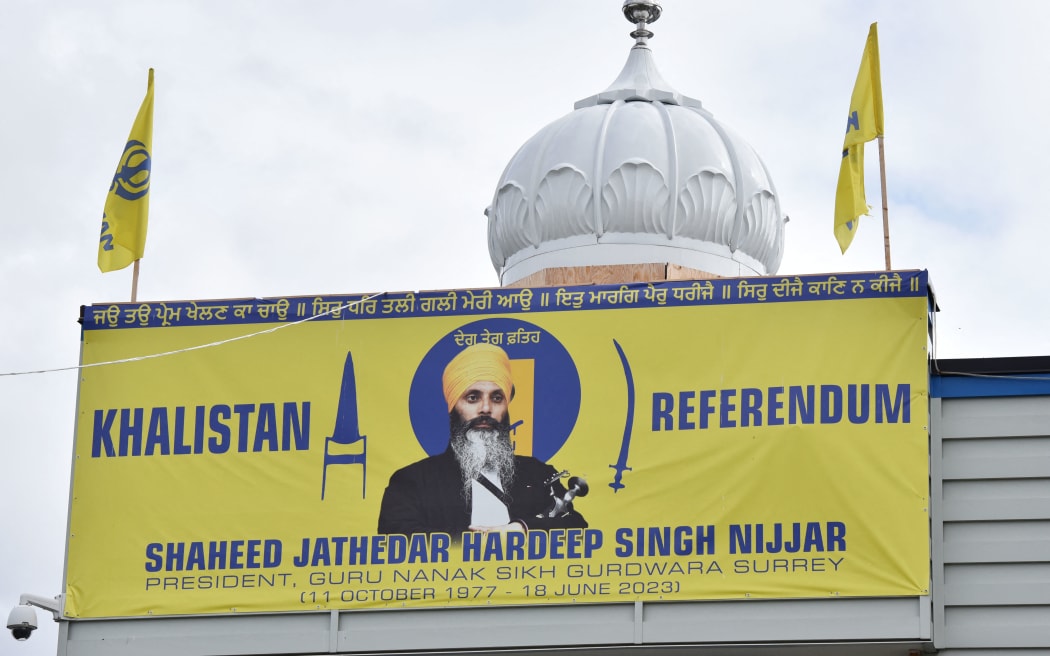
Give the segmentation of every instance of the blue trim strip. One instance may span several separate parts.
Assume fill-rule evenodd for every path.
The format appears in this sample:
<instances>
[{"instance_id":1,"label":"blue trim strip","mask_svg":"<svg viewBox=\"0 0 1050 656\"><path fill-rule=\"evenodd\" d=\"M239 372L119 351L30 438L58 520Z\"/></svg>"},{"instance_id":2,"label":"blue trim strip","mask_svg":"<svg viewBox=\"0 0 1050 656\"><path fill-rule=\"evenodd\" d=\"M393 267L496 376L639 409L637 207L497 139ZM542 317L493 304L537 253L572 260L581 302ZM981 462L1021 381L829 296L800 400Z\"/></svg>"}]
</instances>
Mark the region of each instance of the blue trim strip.
<instances>
[{"instance_id":1,"label":"blue trim strip","mask_svg":"<svg viewBox=\"0 0 1050 656\"><path fill-rule=\"evenodd\" d=\"M83 330L181 326L283 323L305 320L316 315L318 321L435 316L461 316L504 314L531 314L554 311L751 304L872 298L927 297L928 282L927 271L902 271L889 273L859 273L771 278L741 278L614 285L524 289L506 288L428 292L387 293L369 300L368 295L356 295L98 305L82 308Z\"/></svg>"},{"instance_id":2,"label":"blue trim strip","mask_svg":"<svg viewBox=\"0 0 1050 656\"><path fill-rule=\"evenodd\" d=\"M1028 396L1050 396L1050 373L1018 373L975 376L967 375L930 375L930 393L932 398L966 398Z\"/></svg>"}]
</instances>

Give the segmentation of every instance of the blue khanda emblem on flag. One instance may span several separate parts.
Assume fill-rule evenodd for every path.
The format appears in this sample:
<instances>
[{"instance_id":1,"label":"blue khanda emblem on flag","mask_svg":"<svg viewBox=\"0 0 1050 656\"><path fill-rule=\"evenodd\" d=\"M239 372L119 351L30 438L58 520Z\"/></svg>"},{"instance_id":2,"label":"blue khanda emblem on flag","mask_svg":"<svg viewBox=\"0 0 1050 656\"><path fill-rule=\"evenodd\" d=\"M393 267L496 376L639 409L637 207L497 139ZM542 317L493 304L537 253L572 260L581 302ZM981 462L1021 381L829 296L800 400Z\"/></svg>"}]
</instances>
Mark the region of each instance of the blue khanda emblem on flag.
<instances>
[{"instance_id":1,"label":"blue khanda emblem on flag","mask_svg":"<svg viewBox=\"0 0 1050 656\"><path fill-rule=\"evenodd\" d=\"M569 352L552 334L534 324L514 319L486 319L464 325L446 335L433 346L420 363L411 384L409 403L410 419L416 438L428 455L438 455L446 450L449 439L449 412L442 388L442 374L453 357L473 344L488 343L502 348L510 359L514 395L509 405L511 436L517 454L530 456L545 462L555 455L568 439L579 416L581 393L579 373Z\"/></svg>"},{"instance_id":2,"label":"blue khanda emblem on flag","mask_svg":"<svg viewBox=\"0 0 1050 656\"><path fill-rule=\"evenodd\" d=\"M151 156L145 144L136 140L129 140L126 145L113 179L110 191L123 199L130 201L138 200L147 194L149 189L151 166Z\"/></svg>"},{"instance_id":3,"label":"blue khanda emblem on flag","mask_svg":"<svg viewBox=\"0 0 1050 656\"><path fill-rule=\"evenodd\" d=\"M111 184L110 193L128 201L135 201L144 197L149 191L151 168L151 156L145 144L136 140L129 140L126 145ZM105 211L103 217L100 238L100 246L103 251L112 251L114 247L113 242L112 226Z\"/></svg>"}]
</instances>

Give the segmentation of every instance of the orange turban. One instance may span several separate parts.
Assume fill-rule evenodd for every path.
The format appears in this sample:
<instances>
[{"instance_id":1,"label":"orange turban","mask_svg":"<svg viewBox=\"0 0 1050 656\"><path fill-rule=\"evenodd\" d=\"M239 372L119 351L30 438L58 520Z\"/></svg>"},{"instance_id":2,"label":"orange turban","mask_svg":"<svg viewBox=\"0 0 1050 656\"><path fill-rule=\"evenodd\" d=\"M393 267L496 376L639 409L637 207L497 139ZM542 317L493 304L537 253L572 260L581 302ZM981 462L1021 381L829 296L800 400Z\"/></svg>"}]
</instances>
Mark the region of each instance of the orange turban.
<instances>
[{"instance_id":1,"label":"orange turban","mask_svg":"<svg viewBox=\"0 0 1050 656\"><path fill-rule=\"evenodd\" d=\"M443 391L450 412L464 392L472 385L478 382L492 382L502 390L508 400L512 397L513 388L510 361L504 350L497 346L486 343L479 343L467 347L453 358L445 368L442 379Z\"/></svg>"}]
</instances>

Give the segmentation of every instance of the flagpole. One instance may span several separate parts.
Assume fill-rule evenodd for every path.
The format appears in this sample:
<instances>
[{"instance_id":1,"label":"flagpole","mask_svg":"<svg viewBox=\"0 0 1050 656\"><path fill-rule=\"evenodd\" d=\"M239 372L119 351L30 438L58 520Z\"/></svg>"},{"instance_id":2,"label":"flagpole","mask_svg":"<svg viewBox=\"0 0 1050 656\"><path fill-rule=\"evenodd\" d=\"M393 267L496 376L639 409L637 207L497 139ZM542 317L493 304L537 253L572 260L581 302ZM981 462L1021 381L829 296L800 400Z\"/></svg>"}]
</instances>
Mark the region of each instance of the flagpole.
<instances>
[{"instance_id":1,"label":"flagpole","mask_svg":"<svg viewBox=\"0 0 1050 656\"><path fill-rule=\"evenodd\" d=\"M885 266L887 272L892 270L891 264L890 245L888 213L888 204L884 147L884 136L880 133L877 138L878 139L880 170L882 202L884 241Z\"/></svg>"},{"instance_id":2,"label":"flagpole","mask_svg":"<svg viewBox=\"0 0 1050 656\"><path fill-rule=\"evenodd\" d=\"M137 291L139 275L139 271L140 259L136 259L133 264L133 277L132 281L131 298L130 300L133 304L137 299Z\"/></svg>"}]
</instances>

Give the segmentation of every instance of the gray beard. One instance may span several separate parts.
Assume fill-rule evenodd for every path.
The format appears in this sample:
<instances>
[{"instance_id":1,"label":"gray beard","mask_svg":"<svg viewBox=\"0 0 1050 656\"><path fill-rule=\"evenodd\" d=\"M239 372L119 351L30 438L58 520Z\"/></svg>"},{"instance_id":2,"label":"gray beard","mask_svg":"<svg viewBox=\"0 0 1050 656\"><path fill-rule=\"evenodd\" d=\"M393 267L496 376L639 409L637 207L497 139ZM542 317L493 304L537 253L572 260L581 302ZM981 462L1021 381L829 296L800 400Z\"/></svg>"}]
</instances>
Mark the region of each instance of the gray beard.
<instances>
[{"instance_id":1,"label":"gray beard","mask_svg":"<svg viewBox=\"0 0 1050 656\"><path fill-rule=\"evenodd\" d=\"M504 429L474 429L461 426L453 432L450 442L451 447L462 470L462 493L465 500L471 501L473 481L486 470L496 472L500 479L500 486L506 491L510 489L514 476L514 450L509 437L509 432Z\"/></svg>"}]
</instances>

